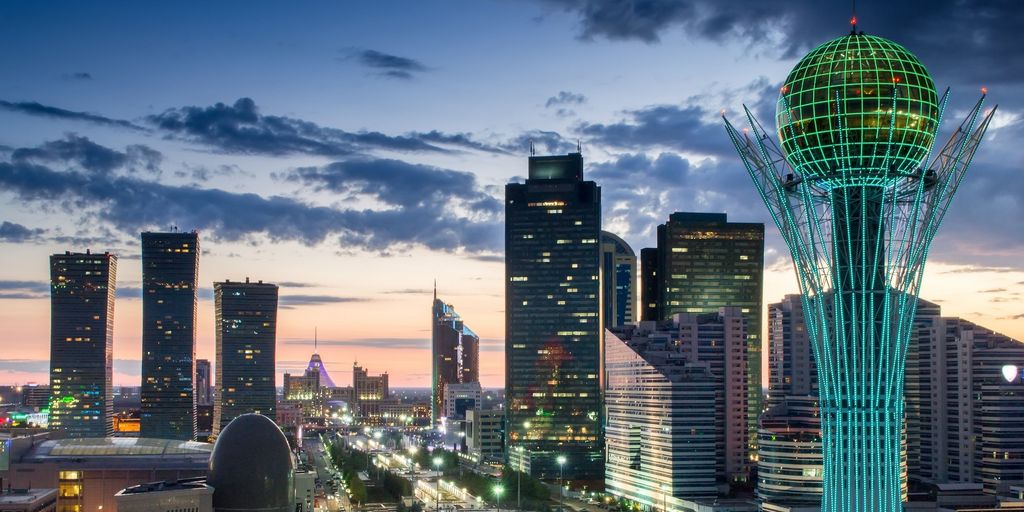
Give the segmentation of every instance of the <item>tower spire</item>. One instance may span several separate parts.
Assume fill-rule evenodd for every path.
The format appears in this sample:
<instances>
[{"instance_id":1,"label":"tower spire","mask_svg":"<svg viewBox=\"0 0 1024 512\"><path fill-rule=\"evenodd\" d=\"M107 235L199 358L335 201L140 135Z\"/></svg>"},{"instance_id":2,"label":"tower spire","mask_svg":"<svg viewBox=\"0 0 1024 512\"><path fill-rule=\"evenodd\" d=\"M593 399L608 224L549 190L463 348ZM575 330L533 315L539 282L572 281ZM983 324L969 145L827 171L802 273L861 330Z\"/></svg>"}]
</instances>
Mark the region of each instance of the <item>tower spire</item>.
<instances>
[{"instance_id":1,"label":"tower spire","mask_svg":"<svg viewBox=\"0 0 1024 512\"><path fill-rule=\"evenodd\" d=\"M318 354L318 329L315 325L314 330L314 354Z\"/></svg>"},{"instance_id":2,"label":"tower spire","mask_svg":"<svg viewBox=\"0 0 1024 512\"><path fill-rule=\"evenodd\" d=\"M433 285L433 297L436 302L437 299L437 281L435 277Z\"/></svg>"}]
</instances>

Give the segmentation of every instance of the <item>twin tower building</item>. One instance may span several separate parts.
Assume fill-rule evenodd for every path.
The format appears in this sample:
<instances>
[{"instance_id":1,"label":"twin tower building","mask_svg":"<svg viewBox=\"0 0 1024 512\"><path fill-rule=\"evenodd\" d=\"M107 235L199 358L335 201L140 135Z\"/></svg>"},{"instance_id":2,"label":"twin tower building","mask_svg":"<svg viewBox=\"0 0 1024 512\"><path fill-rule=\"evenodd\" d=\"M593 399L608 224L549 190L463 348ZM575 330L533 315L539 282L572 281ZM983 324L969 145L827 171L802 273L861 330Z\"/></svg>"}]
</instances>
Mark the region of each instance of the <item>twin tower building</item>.
<instances>
[{"instance_id":1,"label":"twin tower building","mask_svg":"<svg viewBox=\"0 0 1024 512\"><path fill-rule=\"evenodd\" d=\"M706 381L707 426L710 462L725 468L726 448L736 463L728 465L731 479L745 480L754 446L761 407L761 319L764 224L729 223L724 214L675 213L658 230L658 247L642 250L640 277L635 254L622 239L602 230L601 189L595 182L584 180L582 154L572 153L564 156L530 156L528 180L506 185L505 235L506 303L506 451L510 465L542 478L604 480L606 457L610 478L626 481L640 456L639 435L648 412L655 423L670 414L666 393L653 397L652 408L642 407L647 398L618 391L643 388L645 367L665 376L676 372L655 361L655 350L631 340L685 322L693 327L688 355L678 343L670 351L661 345L657 359L671 360L669 366L689 361ZM712 470L709 486L714 493L717 478ZM642 291L642 305L636 302L638 280ZM631 363L623 350L640 358ZM731 322L723 332L722 314Z\"/></svg>"},{"instance_id":2,"label":"twin tower building","mask_svg":"<svg viewBox=\"0 0 1024 512\"><path fill-rule=\"evenodd\" d=\"M69 437L104 437L113 434L113 335L117 256L109 253L69 253L51 255L51 376L50 427L65 431ZM198 232L142 233L142 280L140 293L143 307L141 374L141 437L188 440L196 438L196 406L197 394L196 377L196 332L199 247ZM255 412L274 417L275 405L275 351L278 286L247 280L243 282L222 281L214 284L216 315L216 393L213 424L214 433L241 414Z\"/></svg>"}]
</instances>

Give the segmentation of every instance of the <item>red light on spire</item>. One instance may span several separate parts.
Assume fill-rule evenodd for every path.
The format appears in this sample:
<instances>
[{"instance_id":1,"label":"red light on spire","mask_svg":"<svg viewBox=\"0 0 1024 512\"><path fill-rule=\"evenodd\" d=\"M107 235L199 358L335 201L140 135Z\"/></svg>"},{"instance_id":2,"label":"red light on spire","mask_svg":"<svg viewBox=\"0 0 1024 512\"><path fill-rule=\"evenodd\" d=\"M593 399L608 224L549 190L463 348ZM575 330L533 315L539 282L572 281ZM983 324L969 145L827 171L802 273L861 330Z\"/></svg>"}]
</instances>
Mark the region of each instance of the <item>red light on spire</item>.
<instances>
[{"instance_id":1,"label":"red light on spire","mask_svg":"<svg viewBox=\"0 0 1024 512\"><path fill-rule=\"evenodd\" d=\"M982 94L987 94L988 90L988 88L986 87L982 87L981 90Z\"/></svg>"},{"instance_id":2,"label":"red light on spire","mask_svg":"<svg viewBox=\"0 0 1024 512\"><path fill-rule=\"evenodd\" d=\"M850 23L852 26L856 26L857 22L857 20L856 16L853 16L850 21Z\"/></svg>"}]
</instances>

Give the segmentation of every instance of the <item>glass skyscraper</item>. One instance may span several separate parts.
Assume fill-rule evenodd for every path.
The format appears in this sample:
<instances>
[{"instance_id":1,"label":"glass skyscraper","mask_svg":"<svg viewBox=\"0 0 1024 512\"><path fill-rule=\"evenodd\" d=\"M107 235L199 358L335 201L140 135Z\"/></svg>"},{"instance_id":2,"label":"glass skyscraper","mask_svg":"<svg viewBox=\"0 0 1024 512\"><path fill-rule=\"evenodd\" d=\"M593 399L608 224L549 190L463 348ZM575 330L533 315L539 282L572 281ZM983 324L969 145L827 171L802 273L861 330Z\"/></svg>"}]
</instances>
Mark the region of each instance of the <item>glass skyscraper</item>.
<instances>
[{"instance_id":1,"label":"glass skyscraper","mask_svg":"<svg viewBox=\"0 0 1024 512\"><path fill-rule=\"evenodd\" d=\"M142 233L142 303L143 307L141 408L140 435L144 437L186 440L194 439L196 430L195 355L199 244L197 232Z\"/></svg>"},{"instance_id":2,"label":"glass skyscraper","mask_svg":"<svg viewBox=\"0 0 1024 512\"><path fill-rule=\"evenodd\" d=\"M604 322L606 327L625 325L636 321L637 309L637 260L635 252L623 239L607 231L601 231L601 242L602 290L603 296Z\"/></svg>"},{"instance_id":3,"label":"glass skyscraper","mask_svg":"<svg viewBox=\"0 0 1024 512\"><path fill-rule=\"evenodd\" d=\"M433 375L431 415L434 425L443 415L445 390L449 384L479 383L479 337L463 321L453 306L437 298L437 293L435 288L432 312L433 316L432 333L432 371Z\"/></svg>"},{"instance_id":4,"label":"glass skyscraper","mask_svg":"<svg viewBox=\"0 0 1024 512\"><path fill-rule=\"evenodd\" d=\"M677 212L670 215L668 222L658 227L658 263L657 276L661 319L668 319L677 313L712 313L723 307L738 307L746 318L748 342L748 406L747 415L751 456L755 453L758 422L762 407L761 356L761 332L764 238L764 225L760 223L737 223L728 221L726 214Z\"/></svg>"},{"instance_id":5,"label":"glass skyscraper","mask_svg":"<svg viewBox=\"0 0 1024 512\"><path fill-rule=\"evenodd\" d=\"M531 473L545 479L559 477L559 456L565 456L564 475L566 479L599 478L603 475L601 438L602 416L602 333L600 303L600 244L601 222L600 189L593 181L584 181L582 154L574 153L565 156L529 157L529 177L524 184L506 184L506 368L507 454L522 449L529 462Z\"/></svg>"},{"instance_id":6,"label":"glass skyscraper","mask_svg":"<svg viewBox=\"0 0 1024 512\"><path fill-rule=\"evenodd\" d=\"M260 281L252 283L247 278L245 282L214 282L216 317L216 371L217 393L214 409L214 429L216 434L237 416L247 413L258 413L274 419L276 400L275 378L276 344L276 324L278 300L278 286Z\"/></svg>"},{"instance_id":7,"label":"glass skyscraper","mask_svg":"<svg viewBox=\"0 0 1024 512\"><path fill-rule=\"evenodd\" d=\"M640 263L641 277L640 281L642 304L640 315L641 321L662 321L660 298L660 288L658 279L659 253L657 248L645 248L641 250Z\"/></svg>"},{"instance_id":8,"label":"glass skyscraper","mask_svg":"<svg viewBox=\"0 0 1024 512\"><path fill-rule=\"evenodd\" d=\"M51 391L49 425L51 429L64 431L68 437L107 437L113 434L112 354L117 258L113 254L73 253L68 252L50 256L51 313L50 383Z\"/></svg>"}]
</instances>

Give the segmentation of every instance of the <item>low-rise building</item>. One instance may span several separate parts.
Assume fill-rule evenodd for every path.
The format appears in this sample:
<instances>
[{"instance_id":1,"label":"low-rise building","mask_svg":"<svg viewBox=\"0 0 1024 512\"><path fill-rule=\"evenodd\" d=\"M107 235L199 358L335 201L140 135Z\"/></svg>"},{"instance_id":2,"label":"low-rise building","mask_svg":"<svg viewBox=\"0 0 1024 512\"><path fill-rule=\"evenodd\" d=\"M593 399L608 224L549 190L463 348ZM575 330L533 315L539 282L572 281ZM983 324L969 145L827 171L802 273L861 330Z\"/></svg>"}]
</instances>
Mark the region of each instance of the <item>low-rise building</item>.
<instances>
[{"instance_id":1,"label":"low-rise building","mask_svg":"<svg viewBox=\"0 0 1024 512\"><path fill-rule=\"evenodd\" d=\"M214 489L205 483L205 478L199 478L179 481L147 483L126 488L116 493L115 498L118 512L213 512L213 495Z\"/></svg>"},{"instance_id":2,"label":"low-rise building","mask_svg":"<svg viewBox=\"0 0 1024 512\"><path fill-rule=\"evenodd\" d=\"M16 489L0 489L0 511L5 512L56 512L57 508L57 489L51 488Z\"/></svg>"},{"instance_id":3,"label":"low-rise building","mask_svg":"<svg viewBox=\"0 0 1024 512\"><path fill-rule=\"evenodd\" d=\"M487 460L499 460L503 458L504 440L504 411L500 409L471 409L466 412L466 441L469 453L480 461Z\"/></svg>"},{"instance_id":4,"label":"low-rise building","mask_svg":"<svg viewBox=\"0 0 1024 512\"><path fill-rule=\"evenodd\" d=\"M301 466L295 471L294 478L294 496L295 512L313 512L314 508L316 472L315 468L307 466Z\"/></svg>"},{"instance_id":5,"label":"low-rise building","mask_svg":"<svg viewBox=\"0 0 1024 512\"><path fill-rule=\"evenodd\" d=\"M179 480L205 476L213 445L207 443L147 438L112 437L108 438L50 439L49 432L9 439L6 443L9 463L6 468L0 465L0 481L14 488L44 487L58 489L58 510L70 510L116 512L118 506L113 496L121 489L150 482Z\"/></svg>"}]
</instances>

